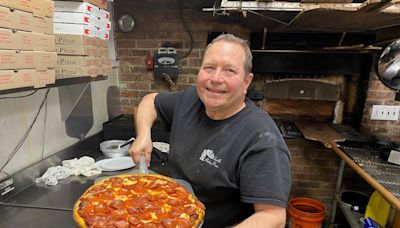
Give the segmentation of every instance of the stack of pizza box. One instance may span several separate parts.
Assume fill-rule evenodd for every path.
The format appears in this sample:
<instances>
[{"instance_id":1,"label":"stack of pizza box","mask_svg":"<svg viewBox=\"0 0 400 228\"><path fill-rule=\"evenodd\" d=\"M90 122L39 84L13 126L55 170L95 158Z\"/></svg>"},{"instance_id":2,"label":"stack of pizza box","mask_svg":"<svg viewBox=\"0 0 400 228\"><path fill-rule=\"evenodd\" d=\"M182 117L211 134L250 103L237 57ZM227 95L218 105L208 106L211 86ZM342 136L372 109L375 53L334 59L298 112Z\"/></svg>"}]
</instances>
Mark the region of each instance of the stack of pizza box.
<instances>
[{"instance_id":1,"label":"stack of pizza box","mask_svg":"<svg viewBox=\"0 0 400 228\"><path fill-rule=\"evenodd\" d=\"M55 45L53 29L54 1L48 0L0 0L0 90L28 87L42 87L48 84L53 84L55 81L55 71L57 55L55 51Z\"/></svg>"},{"instance_id":2,"label":"stack of pizza box","mask_svg":"<svg viewBox=\"0 0 400 228\"><path fill-rule=\"evenodd\" d=\"M95 77L99 75L111 75L111 59L109 56L109 32L111 28L110 14L106 9L106 0L84 0L82 1L55 1L54 23L55 41L56 50L58 55L57 59L56 76L57 79L65 78L82 77L86 76Z\"/></svg>"}]
</instances>

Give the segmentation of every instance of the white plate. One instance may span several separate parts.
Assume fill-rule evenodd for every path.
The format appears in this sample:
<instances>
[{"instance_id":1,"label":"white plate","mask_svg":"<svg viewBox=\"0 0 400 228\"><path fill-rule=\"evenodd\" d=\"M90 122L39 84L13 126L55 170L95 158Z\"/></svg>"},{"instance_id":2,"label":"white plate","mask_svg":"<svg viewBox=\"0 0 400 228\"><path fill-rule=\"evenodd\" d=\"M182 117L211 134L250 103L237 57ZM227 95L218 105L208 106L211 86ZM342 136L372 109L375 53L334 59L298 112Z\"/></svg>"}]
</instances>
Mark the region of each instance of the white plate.
<instances>
[{"instance_id":1,"label":"white plate","mask_svg":"<svg viewBox=\"0 0 400 228\"><path fill-rule=\"evenodd\" d=\"M107 159L99 160L101 161L96 162L97 166L103 171L117 171L131 168L135 166L134 162L133 162L132 158L127 156L128 157L119 157Z\"/></svg>"},{"instance_id":2,"label":"white plate","mask_svg":"<svg viewBox=\"0 0 400 228\"><path fill-rule=\"evenodd\" d=\"M170 144L163 142L153 142L153 147L154 147L162 152L167 153L169 153Z\"/></svg>"}]
</instances>

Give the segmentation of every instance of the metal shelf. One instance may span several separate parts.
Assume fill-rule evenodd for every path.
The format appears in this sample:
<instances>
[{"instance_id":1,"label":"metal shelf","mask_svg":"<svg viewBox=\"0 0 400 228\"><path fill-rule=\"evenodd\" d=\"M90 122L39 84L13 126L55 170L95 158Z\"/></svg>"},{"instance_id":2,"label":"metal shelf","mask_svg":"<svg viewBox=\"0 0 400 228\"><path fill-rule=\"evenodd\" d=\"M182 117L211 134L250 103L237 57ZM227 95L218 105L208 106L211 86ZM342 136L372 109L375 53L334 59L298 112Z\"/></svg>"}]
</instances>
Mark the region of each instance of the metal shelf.
<instances>
[{"instance_id":1,"label":"metal shelf","mask_svg":"<svg viewBox=\"0 0 400 228\"><path fill-rule=\"evenodd\" d=\"M46 85L45 87L35 88L32 86L28 87L16 88L12 89L0 90L0 95L14 93L28 91L39 89L43 89L48 88L57 87L75 84L85 83L97 81L106 80L108 79L108 76L100 75L99 76L93 77L78 77L72 78L56 79L55 83L53 84Z\"/></svg>"},{"instance_id":2,"label":"metal shelf","mask_svg":"<svg viewBox=\"0 0 400 228\"><path fill-rule=\"evenodd\" d=\"M338 195L335 195L337 202L341 210L345 216L347 221L349 224L351 228L362 228L365 226L359 221L361 220L359 219L363 217L361 213L357 212L351 210L350 205L342 201Z\"/></svg>"}]
</instances>

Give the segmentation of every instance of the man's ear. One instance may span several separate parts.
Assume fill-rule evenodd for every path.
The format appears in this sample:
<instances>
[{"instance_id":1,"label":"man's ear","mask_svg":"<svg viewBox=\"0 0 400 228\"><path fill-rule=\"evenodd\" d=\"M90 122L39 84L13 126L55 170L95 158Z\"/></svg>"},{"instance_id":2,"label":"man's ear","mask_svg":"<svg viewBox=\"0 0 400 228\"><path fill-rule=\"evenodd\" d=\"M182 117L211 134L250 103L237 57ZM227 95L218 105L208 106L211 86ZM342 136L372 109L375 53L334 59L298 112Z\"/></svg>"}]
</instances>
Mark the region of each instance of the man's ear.
<instances>
[{"instance_id":1,"label":"man's ear","mask_svg":"<svg viewBox=\"0 0 400 228\"><path fill-rule=\"evenodd\" d=\"M251 83L254 76L253 73L249 73L245 78L244 81L245 79L245 90L247 93L247 90L250 84Z\"/></svg>"}]
</instances>

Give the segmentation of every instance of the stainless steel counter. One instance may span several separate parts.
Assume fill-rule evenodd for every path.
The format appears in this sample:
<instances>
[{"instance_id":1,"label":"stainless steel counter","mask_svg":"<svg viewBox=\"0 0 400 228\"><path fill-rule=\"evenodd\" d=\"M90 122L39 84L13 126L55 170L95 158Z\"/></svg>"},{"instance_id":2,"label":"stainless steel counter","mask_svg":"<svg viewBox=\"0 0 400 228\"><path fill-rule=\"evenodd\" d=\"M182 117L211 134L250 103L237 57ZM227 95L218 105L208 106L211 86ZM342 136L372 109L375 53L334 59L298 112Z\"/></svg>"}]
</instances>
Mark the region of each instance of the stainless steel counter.
<instances>
[{"instance_id":1,"label":"stainless steel counter","mask_svg":"<svg viewBox=\"0 0 400 228\"><path fill-rule=\"evenodd\" d=\"M99 144L101 140L101 136L97 135L66 149L27 168L16 174L12 177L14 181L15 190L0 197L0 227L76 227L72 217L72 209L74 204L81 194L99 178L132 172L135 167L131 169L115 172L104 172L99 175L90 177L78 176L71 176L65 179L59 181L58 185L52 186L48 186L43 183L36 184L34 180L39 177L46 171L48 167L60 165L62 160L68 159L79 158L85 155L93 157L96 161L104 158L99 149ZM168 163L162 163L153 157L150 169L157 173L169 176Z\"/></svg>"}]
</instances>

